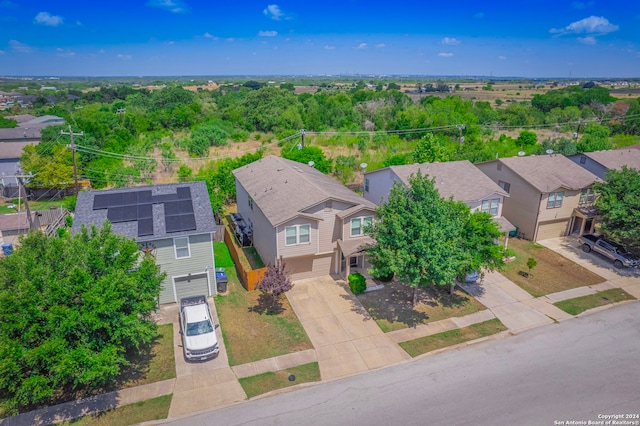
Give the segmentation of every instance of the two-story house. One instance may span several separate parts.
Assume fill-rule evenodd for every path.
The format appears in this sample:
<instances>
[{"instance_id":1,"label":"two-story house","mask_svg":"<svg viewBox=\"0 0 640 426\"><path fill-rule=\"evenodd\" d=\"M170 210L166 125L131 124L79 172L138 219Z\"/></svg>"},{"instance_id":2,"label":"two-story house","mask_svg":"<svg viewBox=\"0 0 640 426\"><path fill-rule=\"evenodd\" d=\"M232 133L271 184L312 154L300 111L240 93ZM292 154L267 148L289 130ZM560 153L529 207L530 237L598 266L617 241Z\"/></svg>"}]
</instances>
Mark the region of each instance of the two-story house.
<instances>
[{"instance_id":1,"label":"two-story house","mask_svg":"<svg viewBox=\"0 0 640 426\"><path fill-rule=\"evenodd\" d=\"M460 161L414 164L408 165L392 166L367 172L364 175L364 198L377 204L382 203L388 196L395 182L408 186L410 176L416 175L418 171L434 180L434 185L442 198L452 198L457 201L461 201L468 205L472 211L483 211L491 214L503 232L507 233L515 228L502 214L505 197L509 197L509 193L499 186L467 160Z\"/></svg>"},{"instance_id":2,"label":"two-story house","mask_svg":"<svg viewBox=\"0 0 640 426\"><path fill-rule=\"evenodd\" d=\"M593 205L593 197L592 186L599 178L562 155L552 155L505 158L479 163L475 165L510 195L504 200L503 215L516 226L526 239L535 240L542 240L574 233L592 232L596 215Z\"/></svg>"},{"instance_id":3,"label":"two-story house","mask_svg":"<svg viewBox=\"0 0 640 426\"><path fill-rule=\"evenodd\" d=\"M273 264L282 259L293 280L331 274L348 275L351 267L366 267L363 246L372 242L371 238L365 235L365 227L372 222L376 205L310 166L278 157L269 156L232 171L236 180L236 196L238 212L251 229L253 244L264 262Z\"/></svg>"},{"instance_id":4,"label":"two-story house","mask_svg":"<svg viewBox=\"0 0 640 426\"><path fill-rule=\"evenodd\" d=\"M80 192L78 196L72 230L73 234L80 232L82 226L102 226L106 220L111 221L113 232L137 240L141 251L154 256L161 270L167 273L159 298L159 304L176 302L185 297L199 295L216 295L212 234L216 228L205 181L184 183L134 187L95 191Z\"/></svg>"},{"instance_id":5,"label":"two-story house","mask_svg":"<svg viewBox=\"0 0 640 426\"><path fill-rule=\"evenodd\" d=\"M576 154L567 157L572 161L604 180L609 170L621 170L624 166L638 170L640 170L640 150L631 148L632 149L626 149L599 151Z\"/></svg>"}]
</instances>

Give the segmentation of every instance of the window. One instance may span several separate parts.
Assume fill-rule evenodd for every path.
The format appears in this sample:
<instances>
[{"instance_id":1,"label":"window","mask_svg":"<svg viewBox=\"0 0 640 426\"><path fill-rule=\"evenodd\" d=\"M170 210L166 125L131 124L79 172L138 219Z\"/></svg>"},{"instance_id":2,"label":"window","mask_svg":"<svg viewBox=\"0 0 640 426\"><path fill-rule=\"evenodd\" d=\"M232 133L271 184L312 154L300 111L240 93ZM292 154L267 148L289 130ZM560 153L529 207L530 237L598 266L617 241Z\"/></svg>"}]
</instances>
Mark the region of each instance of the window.
<instances>
[{"instance_id":1,"label":"window","mask_svg":"<svg viewBox=\"0 0 640 426\"><path fill-rule=\"evenodd\" d=\"M369 192L369 179L367 178L365 178L364 183L364 190L365 192Z\"/></svg>"},{"instance_id":2,"label":"window","mask_svg":"<svg viewBox=\"0 0 640 426\"><path fill-rule=\"evenodd\" d=\"M307 244L310 242L310 225L297 225L289 226L285 227L285 245L290 246L290 245Z\"/></svg>"},{"instance_id":3,"label":"window","mask_svg":"<svg viewBox=\"0 0 640 426\"><path fill-rule=\"evenodd\" d=\"M248 196L248 204L251 210L252 209L253 211L253 200L251 196Z\"/></svg>"},{"instance_id":4,"label":"window","mask_svg":"<svg viewBox=\"0 0 640 426\"><path fill-rule=\"evenodd\" d=\"M548 197L547 206L548 209L553 208L558 208L562 206L562 204L564 193L562 192L553 192L555 193L550 193Z\"/></svg>"},{"instance_id":5,"label":"window","mask_svg":"<svg viewBox=\"0 0 640 426\"><path fill-rule=\"evenodd\" d=\"M585 204L592 203L594 202L595 194L592 189L588 188L586 188L582 190L579 202L579 204Z\"/></svg>"},{"instance_id":6,"label":"window","mask_svg":"<svg viewBox=\"0 0 640 426\"><path fill-rule=\"evenodd\" d=\"M580 160L580 164L585 164L586 162L586 158L585 156L581 156Z\"/></svg>"},{"instance_id":7,"label":"window","mask_svg":"<svg viewBox=\"0 0 640 426\"><path fill-rule=\"evenodd\" d=\"M190 254L189 237L181 237L179 238L174 238L174 243L175 253L176 259L185 258L189 258Z\"/></svg>"},{"instance_id":8,"label":"window","mask_svg":"<svg viewBox=\"0 0 640 426\"><path fill-rule=\"evenodd\" d=\"M508 193L510 193L510 183L504 182L505 181L500 181L499 180L498 185Z\"/></svg>"},{"instance_id":9,"label":"window","mask_svg":"<svg viewBox=\"0 0 640 426\"><path fill-rule=\"evenodd\" d=\"M494 216L498 214L499 203L499 199L492 199L490 200L483 200L482 202L481 211L489 213Z\"/></svg>"},{"instance_id":10,"label":"window","mask_svg":"<svg viewBox=\"0 0 640 426\"><path fill-rule=\"evenodd\" d=\"M355 218L351 220L351 230L350 234L352 237L356 236L360 236L364 234L365 228L366 227L371 225L373 220L372 216L363 217Z\"/></svg>"}]
</instances>

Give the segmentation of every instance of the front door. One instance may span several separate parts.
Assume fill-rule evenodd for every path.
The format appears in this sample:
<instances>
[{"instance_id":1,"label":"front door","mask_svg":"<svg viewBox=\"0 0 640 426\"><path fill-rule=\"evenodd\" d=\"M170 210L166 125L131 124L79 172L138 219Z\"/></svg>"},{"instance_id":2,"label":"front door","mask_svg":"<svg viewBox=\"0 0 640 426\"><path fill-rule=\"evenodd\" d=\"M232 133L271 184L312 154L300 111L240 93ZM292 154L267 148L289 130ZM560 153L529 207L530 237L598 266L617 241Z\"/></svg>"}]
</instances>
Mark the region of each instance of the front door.
<instances>
[{"instance_id":1,"label":"front door","mask_svg":"<svg viewBox=\"0 0 640 426\"><path fill-rule=\"evenodd\" d=\"M359 256L352 256L349 258L350 266L351 268L355 268L358 267L358 262Z\"/></svg>"}]
</instances>

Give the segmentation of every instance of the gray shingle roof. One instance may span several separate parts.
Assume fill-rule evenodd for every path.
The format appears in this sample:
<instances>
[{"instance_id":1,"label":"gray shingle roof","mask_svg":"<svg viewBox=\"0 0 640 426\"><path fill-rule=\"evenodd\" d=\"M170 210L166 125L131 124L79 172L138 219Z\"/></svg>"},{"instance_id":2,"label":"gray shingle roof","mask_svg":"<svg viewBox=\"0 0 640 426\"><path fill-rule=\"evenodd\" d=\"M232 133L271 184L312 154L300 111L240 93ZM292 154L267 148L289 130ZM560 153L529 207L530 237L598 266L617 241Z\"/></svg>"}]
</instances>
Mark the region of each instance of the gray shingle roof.
<instances>
[{"instance_id":1,"label":"gray shingle roof","mask_svg":"<svg viewBox=\"0 0 640 426\"><path fill-rule=\"evenodd\" d=\"M375 208L375 205L339 183L310 166L275 156L269 156L232 171L235 177L248 193L272 225L276 226L296 216L301 212L311 207L328 200L337 200L352 204L353 206L360 205Z\"/></svg>"},{"instance_id":2,"label":"gray shingle roof","mask_svg":"<svg viewBox=\"0 0 640 426\"><path fill-rule=\"evenodd\" d=\"M638 170L640 170L640 150L636 149L622 149L618 150L612 150L591 152L582 154L601 164L608 169L619 170L624 166Z\"/></svg>"},{"instance_id":3,"label":"gray shingle roof","mask_svg":"<svg viewBox=\"0 0 640 426\"><path fill-rule=\"evenodd\" d=\"M94 210L94 200L96 195L105 194L122 194L141 191L151 191L152 197L172 194L176 194L178 188L190 188L193 209L196 225L196 230L176 232L167 232L165 220L165 208L163 202L155 202L152 207L153 229L153 234L138 238L138 221L134 220L126 222L113 223L112 227L114 232L136 240L140 242L190 235L215 232L216 226L205 181L194 182L156 185L113 189L109 190L80 192L78 196L72 232L76 233L80 231L82 224L88 227L92 224L100 227L107 218L108 209L104 208Z\"/></svg>"},{"instance_id":4,"label":"gray shingle roof","mask_svg":"<svg viewBox=\"0 0 640 426\"><path fill-rule=\"evenodd\" d=\"M591 186L595 182L600 180L597 176L588 171L567 158L563 155L557 154L552 155L531 156L504 158L495 161L500 161L542 193L548 193L562 187L569 189L576 190Z\"/></svg>"},{"instance_id":5,"label":"gray shingle roof","mask_svg":"<svg viewBox=\"0 0 640 426\"><path fill-rule=\"evenodd\" d=\"M470 162L466 160L458 161L435 163L426 163L398 166L391 166L390 168L402 181L405 185L409 186L409 177L416 174L419 169L422 174L435 179L435 186L438 190L442 198L448 198L452 197L457 201L469 202L482 199L492 194L502 195L507 197L510 195Z\"/></svg>"}]
</instances>

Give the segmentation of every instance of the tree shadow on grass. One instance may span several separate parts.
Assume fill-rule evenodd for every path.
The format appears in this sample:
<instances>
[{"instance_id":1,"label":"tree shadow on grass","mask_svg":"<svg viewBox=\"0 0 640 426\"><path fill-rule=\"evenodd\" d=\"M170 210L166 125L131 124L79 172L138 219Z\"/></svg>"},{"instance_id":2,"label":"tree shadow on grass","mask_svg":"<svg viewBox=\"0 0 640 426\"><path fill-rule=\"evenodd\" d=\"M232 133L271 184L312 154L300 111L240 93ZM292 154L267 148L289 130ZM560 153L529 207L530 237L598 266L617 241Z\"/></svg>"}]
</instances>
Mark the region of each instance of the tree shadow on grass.
<instances>
[{"instance_id":1,"label":"tree shadow on grass","mask_svg":"<svg viewBox=\"0 0 640 426\"><path fill-rule=\"evenodd\" d=\"M253 306L248 308L248 311L251 312L257 313L261 315L278 315L284 312L284 308L281 299L273 299L270 295L265 293L261 293L257 300L257 304Z\"/></svg>"}]
</instances>

